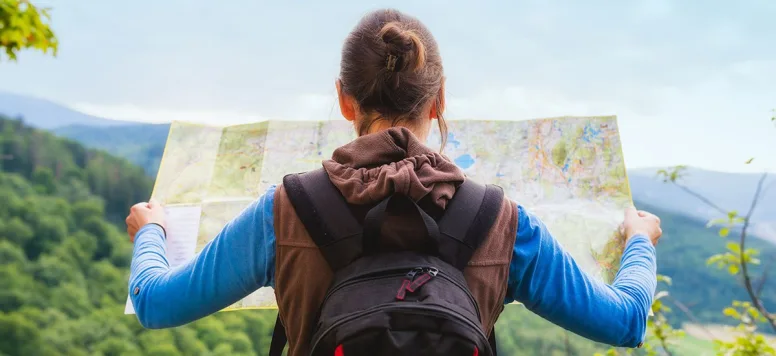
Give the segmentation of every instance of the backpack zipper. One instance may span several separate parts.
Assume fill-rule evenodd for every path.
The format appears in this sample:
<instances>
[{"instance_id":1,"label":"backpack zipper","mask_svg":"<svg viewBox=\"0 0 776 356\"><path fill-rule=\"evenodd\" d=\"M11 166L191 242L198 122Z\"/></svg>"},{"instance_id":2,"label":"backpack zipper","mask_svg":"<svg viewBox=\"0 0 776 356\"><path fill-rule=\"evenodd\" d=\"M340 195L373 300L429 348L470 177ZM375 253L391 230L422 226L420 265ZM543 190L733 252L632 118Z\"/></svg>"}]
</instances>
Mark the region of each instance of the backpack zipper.
<instances>
[{"instance_id":1,"label":"backpack zipper","mask_svg":"<svg viewBox=\"0 0 776 356\"><path fill-rule=\"evenodd\" d=\"M366 275L357 277L338 285L327 293L321 305L324 305L331 295L344 288L355 284L382 279L398 277L405 275L409 278L414 277L418 271L422 271L423 269L429 267L419 267L411 268L409 272L405 272L408 268L398 268L391 270L377 273L373 276Z\"/></svg>"},{"instance_id":2,"label":"backpack zipper","mask_svg":"<svg viewBox=\"0 0 776 356\"><path fill-rule=\"evenodd\" d=\"M448 276L442 271L435 267L425 266L427 267L414 267L409 272L396 272L400 270L405 271L407 268L396 269L384 272L386 274L379 274L375 276L368 277L361 279L357 278L341 284L327 293L321 305L325 305L331 295L343 288L359 283L382 279L398 277L404 275L406 275L411 281L416 277L419 272L433 272L432 277L440 276L444 279L454 284L464 291L474 305L476 314L478 319L481 319L481 316L478 303L471 292L466 286L454 279Z\"/></svg>"},{"instance_id":3,"label":"backpack zipper","mask_svg":"<svg viewBox=\"0 0 776 356\"><path fill-rule=\"evenodd\" d=\"M441 310L452 312L447 315L452 315L454 319L471 327L486 341L487 337L482 330L481 326L459 315L457 311L440 305L425 305L409 304L398 302L402 304L394 303L383 305L360 311L342 318L331 325L321 333L316 339L311 350L315 350L322 339L335 328L345 323L355 319L387 309L394 309L401 310L414 309L413 313L423 314L433 316L440 316L440 315L428 312L435 309L438 313Z\"/></svg>"}]
</instances>

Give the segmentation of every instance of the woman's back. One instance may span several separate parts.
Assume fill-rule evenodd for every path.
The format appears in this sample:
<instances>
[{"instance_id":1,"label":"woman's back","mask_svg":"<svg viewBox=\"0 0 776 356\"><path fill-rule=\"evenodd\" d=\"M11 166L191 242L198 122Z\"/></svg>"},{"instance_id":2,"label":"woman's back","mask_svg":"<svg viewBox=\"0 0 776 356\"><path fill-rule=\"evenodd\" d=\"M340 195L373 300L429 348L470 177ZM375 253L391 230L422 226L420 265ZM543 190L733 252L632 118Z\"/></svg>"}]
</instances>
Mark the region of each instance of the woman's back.
<instances>
[{"instance_id":1,"label":"woman's back","mask_svg":"<svg viewBox=\"0 0 776 356\"><path fill-rule=\"evenodd\" d=\"M445 106L443 69L438 47L429 31L416 19L393 10L379 10L365 16L346 39L342 54L340 77L336 83L342 115L353 123L360 138L336 150L331 159L322 163L329 178L351 205L370 207L394 192L406 194L434 218L442 215L464 177L453 162L424 145L433 120L437 120L444 145L447 130L442 114ZM319 306L333 276L323 255L291 205L284 185L274 186L234 219L189 264L170 270L164 254L164 213L156 203L136 204L127 220L129 236L137 238L129 286L133 305L143 326L155 328L176 326L209 315L237 301L261 287L274 287L293 356L309 351L310 335ZM644 339L648 312L656 286L655 244L660 236L659 219L647 213L628 210L623 227L627 240L620 272L611 286L586 275L551 235L542 222L517 203L505 198L486 239L477 249L464 273L477 302L483 331L489 334L505 303L519 301L535 313L559 325L588 338L613 345L635 347ZM400 216L389 219L390 228L382 230L389 245L408 248L420 242L414 238L418 225Z\"/></svg>"},{"instance_id":2,"label":"woman's back","mask_svg":"<svg viewBox=\"0 0 776 356\"><path fill-rule=\"evenodd\" d=\"M355 206L370 208L395 193L403 194L418 202L430 215L441 215L465 178L461 170L448 159L425 146L407 128L394 128L363 136L335 151L332 160L325 161L323 166L330 180L347 202ZM308 343L317 321L317 312L332 281L332 272L290 201L286 187L279 186L274 197L275 218L274 223L277 242L275 283L278 306L290 340L292 354L308 352ZM468 285L479 306L481 324L486 333L491 330L503 307L506 294L509 267L517 229L516 203L504 199L493 217L494 223L464 271ZM389 217L382 230L382 244L386 250L418 250L427 242L422 221L409 211L405 214ZM363 218L366 209L356 212L357 218Z\"/></svg>"}]
</instances>

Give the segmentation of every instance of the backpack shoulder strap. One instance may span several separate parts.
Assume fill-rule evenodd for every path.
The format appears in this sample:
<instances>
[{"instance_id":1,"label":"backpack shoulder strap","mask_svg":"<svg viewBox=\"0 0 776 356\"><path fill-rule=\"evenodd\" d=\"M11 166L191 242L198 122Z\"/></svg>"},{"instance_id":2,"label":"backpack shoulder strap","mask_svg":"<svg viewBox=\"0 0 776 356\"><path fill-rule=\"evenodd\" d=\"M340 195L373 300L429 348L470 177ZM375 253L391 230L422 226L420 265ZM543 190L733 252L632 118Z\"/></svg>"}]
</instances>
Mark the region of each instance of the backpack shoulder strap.
<instances>
[{"instance_id":1,"label":"backpack shoulder strap","mask_svg":"<svg viewBox=\"0 0 776 356\"><path fill-rule=\"evenodd\" d=\"M333 185L324 169L322 168L310 172L286 175L283 179L283 185L293 207L311 238L316 244L331 268L335 271L343 267L361 255L363 246L363 229L351 212L347 203L337 188ZM278 313L272 337L269 356L281 356L287 342L287 334Z\"/></svg>"},{"instance_id":2,"label":"backpack shoulder strap","mask_svg":"<svg viewBox=\"0 0 776 356\"><path fill-rule=\"evenodd\" d=\"M488 235L500 212L504 196L503 191L498 185L481 185L467 178L464 182L456 191L439 222L439 227L442 237L439 248L440 257L460 270L465 268L476 250Z\"/></svg>"},{"instance_id":3,"label":"backpack shoulder strap","mask_svg":"<svg viewBox=\"0 0 776 356\"><path fill-rule=\"evenodd\" d=\"M495 332L496 332L496 328L494 325L494 327L491 331L489 338L488 336L488 341L492 351L493 355L493 356L497 356L498 355L497 348L497 344Z\"/></svg>"},{"instance_id":4,"label":"backpack shoulder strap","mask_svg":"<svg viewBox=\"0 0 776 356\"><path fill-rule=\"evenodd\" d=\"M363 246L362 240L363 230L362 226L353 215L346 201L337 188L333 185L324 169L320 169L304 173L286 175L283 180L283 184L292 206L312 239L319 248L331 268L334 272L347 265L361 255Z\"/></svg>"},{"instance_id":5,"label":"backpack shoulder strap","mask_svg":"<svg viewBox=\"0 0 776 356\"><path fill-rule=\"evenodd\" d=\"M269 352L269 356L282 356L283 351L288 341L284 326L282 323L279 313L278 314L275 324L271 340L270 348Z\"/></svg>"}]
</instances>

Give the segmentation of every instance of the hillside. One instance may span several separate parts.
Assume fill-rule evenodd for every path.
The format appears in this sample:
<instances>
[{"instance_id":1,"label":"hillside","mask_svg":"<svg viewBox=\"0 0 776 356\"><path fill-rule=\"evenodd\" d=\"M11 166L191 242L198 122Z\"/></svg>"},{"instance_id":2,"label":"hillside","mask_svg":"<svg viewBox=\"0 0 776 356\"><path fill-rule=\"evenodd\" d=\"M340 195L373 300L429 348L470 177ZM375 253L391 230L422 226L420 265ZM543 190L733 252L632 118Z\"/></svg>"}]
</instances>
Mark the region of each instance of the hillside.
<instances>
[{"instance_id":1,"label":"hillside","mask_svg":"<svg viewBox=\"0 0 776 356\"><path fill-rule=\"evenodd\" d=\"M712 266L706 266L706 258L725 251L725 246L728 242L735 241L736 237L721 238L715 230L706 228L704 220L672 213L661 207L653 206L636 201L636 207L654 212L661 218L664 235L658 246L658 273L673 278L673 284L669 290L672 296L684 304L704 323L729 323L729 319L720 312L734 300L749 300L740 280L730 275L724 270L719 270ZM766 241L750 238L747 243L747 247L761 249L761 260L765 261L776 257L776 246ZM776 284L772 281L763 288L761 295L766 306L776 307ZM672 319L677 324L691 321L675 307ZM752 274L758 282L764 270L763 266L752 266Z\"/></svg>"},{"instance_id":2,"label":"hillside","mask_svg":"<svg viewBox=\"0 0 776 356\"><path fill-rule=\"evenodd\" d=\"M129 122L107 119L85 114L45 99L5 92L0 92L0 114L12 118L23 117L28 124L34 127L46 129L52 129L70 125L105 126L128 124Z\"/></svg>"},{"instance_id":3,"label":"hillside","mask_svg":"<svg viewBox=\"0 0 776 356\"><path fill-rule=\"evenodd\" d=\"M125 158L131 162L142 167L149 176L155 176L162 156L169 129L169 124L132 124L120 126L102 127L80 125L71 125L52 130L56 134L77 141L88 147L104 150L114 155Z\"/></svg>"},{"instance_id":4,"label":"hillside","mask_svg":"<svg viewBox=\"0 0 776 356\"><path fill-rule=\"evenodd\" d=\"M86 149L81 145L23 125L20 121L0 118L0 155L4 158L0 167L0 261L0 355L75 355L144 355L167 356L190 355L253 355L266 353L275 316L272 312L223 313L183 327L160 331L144 330L133 316L123 315L132 246L124 232L123 219L130 205L149 196L152 182L139 167L105 153Z\"/></svg>"}]
</instances>

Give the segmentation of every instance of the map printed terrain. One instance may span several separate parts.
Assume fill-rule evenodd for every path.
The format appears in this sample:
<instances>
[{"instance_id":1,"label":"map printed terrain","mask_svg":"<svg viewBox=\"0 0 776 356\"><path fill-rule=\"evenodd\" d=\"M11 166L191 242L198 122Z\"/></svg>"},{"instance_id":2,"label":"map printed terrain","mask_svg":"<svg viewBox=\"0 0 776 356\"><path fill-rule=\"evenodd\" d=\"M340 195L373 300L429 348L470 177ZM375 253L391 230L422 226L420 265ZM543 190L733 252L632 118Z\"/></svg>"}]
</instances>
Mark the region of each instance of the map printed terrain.
<instances>
[{"instance_id":1,"label":"map printed terrain","mask_svg":"<svg viewBox=\"0 0 776 356\"><path fill-rule=\"evenodd\" d=\"M618 269L624 244L619 229L625 207L633 205L615 116L601 117L566 117L520 121L490 121L470 120L448 121L447 143L443 152L471 178L479 182L497 184L503 187L507 196L537 215L583 270L603 281L611 283ZM343 120L331 121L269 121L235 126L219 127L179 122L172 123L152 196L164 205L168 215L167 257L171 267L188 263L210 242L227 223L274 184L279 184L285 174L320 169L322 161L330 158L333 151L356 137L352 124ZM267 308L277 308L272 288L262 288L224 310ZM438 129L433 129L429 136L428 146L435 149L441 145ZM134 313L129 298L124 313Z\"/></svg>"}]
</instances>

